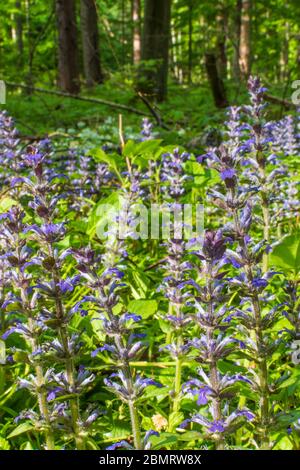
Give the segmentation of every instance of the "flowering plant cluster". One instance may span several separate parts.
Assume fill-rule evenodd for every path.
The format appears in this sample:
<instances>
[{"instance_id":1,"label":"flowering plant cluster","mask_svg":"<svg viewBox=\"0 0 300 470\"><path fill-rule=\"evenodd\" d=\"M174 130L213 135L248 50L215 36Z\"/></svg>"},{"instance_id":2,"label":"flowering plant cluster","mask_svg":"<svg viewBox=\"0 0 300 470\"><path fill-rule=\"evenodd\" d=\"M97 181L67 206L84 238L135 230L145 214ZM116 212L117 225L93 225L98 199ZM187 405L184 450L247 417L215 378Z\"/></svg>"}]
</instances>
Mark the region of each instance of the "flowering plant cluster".
<instances>
[{"instance_id":1,"label":"flowering plant cluster","mask_svg":"<svg viewBox=\"0 0 300 470\"><path fill-rule=\"evenodd\" d=\"M143 119L140 139L136 143L122 136L120 147L115 149L72 149L63 154L47 139L23 146L11 117L4 112L0 114L1 201L0 206L0 331L0 449L79 450L150 449L300 449L300 385L298 368L300 360L299 247L299 178L297 167L300 144L296 118L289 115L278 121L268 121L263 87L259 78L249 77L249 105L229 108L222 133L222 143L217 147L210 147L201 155L188 154L182 148L166 146L153 133L153 124L147 119ZM142 202L145 211L159 207L162 224L158 237L143 236L137 209ZM195 234L182 215L182 205L202 203L206 209L204 230ZM118 209L125 204L129 209L126 214ZM113 210L113 217L108 217L107 207ZM169 237L164 237L168 221Z\"/></svg>"}]
</instances>

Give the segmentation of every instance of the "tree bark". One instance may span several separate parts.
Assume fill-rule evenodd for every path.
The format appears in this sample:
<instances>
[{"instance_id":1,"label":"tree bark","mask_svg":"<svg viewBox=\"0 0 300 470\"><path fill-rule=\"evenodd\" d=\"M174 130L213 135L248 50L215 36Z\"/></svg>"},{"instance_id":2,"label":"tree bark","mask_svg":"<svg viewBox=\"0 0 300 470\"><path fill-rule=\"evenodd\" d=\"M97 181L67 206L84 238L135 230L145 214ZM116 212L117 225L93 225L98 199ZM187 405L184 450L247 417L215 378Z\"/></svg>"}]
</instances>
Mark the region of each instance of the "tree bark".
<instances>
[{"instance_id":1,"label":"tree bark","mask_svg":"<svg viewBox=\"0 0 300 470\"><path fill-rule=\"evenodd\" d=\"M56 0L56 7L58 31L58 84L61 89L66 92L75 94L79 92L80 88L79 75L78 54L76 18L75 4L75 0Z\"/></svg>"},{"instance_id":2,"label":"tree bark","mask_svg":"<svg viewBox=\"0 0 300 470\"><path fill-rule=\"evenodd\" d=\"M242 0L242 9L241 24L240 45L240 49L239 53L240 59L240 69L242 74L246 79L250 75L251 69L251 42L250 44L251 38L250 39L251 31L251 0Z\"/></svg>"},{"instance_id":3,"label":"tree bark","mask_svg":"<svg viewBox=\"0 0 300 470\"><path fill-rule=\"evenodd\" d=\"M22 4L20 0L17 0L15 3L16 12L15 15L15 21L16 41L17 47L20 63L22 60L24 46L23 48L23 25L22 8Z\"/></svg>"},{"instance_id":4,"label":"tree bark","mask_svg":"<svg viewBox=\"0 0 300 470\"><path fill-rule=\"evenodd\" d=\"M240 47L241 25L242 4L242 0L236 0L236 7L234 17L234 42L233 65L233 74L236 81L239 82L240 80L241 73L240 72Z\"/></svg>"},{"instance_id":5,"label":"tree bark","mask_svg":"<svg viewBox=\"0 0 300 470\"><path fill-rule=\"evenodd\" d=\"M188 83L191 84L192 82L192 78L193 58L193 6L194 8L193 0L189 0L188 7Z\"/></svg>"},{"instance_id":6,"label":"tree bark","mask_svg":"<svg viewBox=\"0 0 300 470\"><path fill-rule=\"evenodd\" d=\"M205 61L206 69L208 77L211 87L215 103L218 108L223 108L228 106L228 102L226 96L225 88L222 79L219 74L217 64L217 60L215 54L211 53L205 53Z\"/></svg>"},{"instance_id":7,"label":"tree bark","mask_svg":"<svg viewBox=\"0 0 300 470\"><path fill-rule=\"evenodd\" d=\"M169 51L170 22L171 12L171 0L145 0L144 29L142 51L142 57L143 61L154 61L154 65L150 67L145 66L147 70L144 70L144 78L147 91L157 98L158 101L162 101L166 98L167 90L168 67Z\"/></svg>"},{"instance_id":8,"label":"tree bark","mask_svg":"<svg viewBox=\"0 0 300 470\"><path fill-rule=\"evenodd\" d=\"M80 0L80 12L81 26L82 40L83 58L85 78L87 86L91 87L96 84L103 82L103 75L101 69L98 26L96 5L94 0Z\"/></svg>"},{"instance_id":9,"label":"tree bark","mask_svg":"<svg viewBox=\"0 0 300 470\"><path fill-rule=\"evenodd\" d=\"M218 35L217 43L218 63L218 69L219 73L223 79L227 79L227 55L226 51L227 33L227 29L228 17L226 9L223 5L217 15Z\"/></svg>"},{"instance_id":10,"label":"tree bark","mask_svg":"<svg viewBox=\"0 0 300 470\"><path fill-rule=\"evenodd\" d=\"M141 0L132 0L132 14L133 36L133 40L132 44L133 52L133 64L137 64L140 62L141 58Z\"/></svg>"}]
</instances>

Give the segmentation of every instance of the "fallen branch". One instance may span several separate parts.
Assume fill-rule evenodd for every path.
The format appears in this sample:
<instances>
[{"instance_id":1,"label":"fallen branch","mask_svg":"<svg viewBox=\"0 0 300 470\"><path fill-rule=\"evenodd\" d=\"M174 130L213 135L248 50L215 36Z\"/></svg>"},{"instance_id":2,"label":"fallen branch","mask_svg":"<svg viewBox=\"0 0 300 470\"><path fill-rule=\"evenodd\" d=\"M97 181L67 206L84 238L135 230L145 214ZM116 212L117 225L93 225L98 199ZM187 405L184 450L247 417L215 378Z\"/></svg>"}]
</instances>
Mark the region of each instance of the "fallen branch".
<instances>
[{"instance_id":1,"label":"fallen branch","mask_svg":"<svg viewBox=\"0 0 300 470\"><path fill-rule=\"evenodd\" d=\"M152 115L156 121L158 125L159 126L167 130L170 130L170 128L163 122L161 117L159 113L154 109L147 98L140 92L137 93L139 97L149 110Z\"/></svg>"},{"instance_id":2,"label":"fallen branch","mask_svg":"<svg viewBox=\"0 0 300 470\"><path fill-rule=\"evenodd\" d=\"M298 106L292 102L285 99L279 98L275 96L264 93L264 96L265 100L271 103L277 104L282 106L286 108L294 108Z\"/></svg>"},{"instance_id":3,"label":"fallen branch","mask_svg":"<svg viewBox=\"0 0 300 470\"><path fill-rule=\"evenodd\" d=\"M139 110L139 109L135 108L125 105L109 101L102 99L85 97L64 92L53 90L49 90L41 88L29 86L29 85L22 84L11 82L6 82L7 86L29 90L35 92L42 93L69 98L77 100L82 101L98 104L105 105L113 108L131 112L143 116L150 116L149 114Z\"/></svg>"}]
</instances>

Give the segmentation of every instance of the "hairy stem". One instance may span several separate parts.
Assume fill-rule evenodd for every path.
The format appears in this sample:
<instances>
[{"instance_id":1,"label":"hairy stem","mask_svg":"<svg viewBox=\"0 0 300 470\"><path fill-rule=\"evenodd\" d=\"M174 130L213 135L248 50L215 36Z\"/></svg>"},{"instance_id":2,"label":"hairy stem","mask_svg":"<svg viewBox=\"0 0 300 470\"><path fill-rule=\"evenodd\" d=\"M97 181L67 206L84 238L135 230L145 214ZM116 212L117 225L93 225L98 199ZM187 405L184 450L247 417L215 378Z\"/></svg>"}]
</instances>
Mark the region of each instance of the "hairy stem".
<instances>
[{"instance_id":1,"label":"hairy stem","mask_svg":"<svg viewBox=\"0 0 300 470\"><path fill-rule=\"evenodd\" d=\"M133 433L134 446L136 450L142 450L143 448L142 440L141 435L140 422L136 405L134 397L134 389L133 384L132 371L129 362L124 361L122 365L123 372L126 379L127 385L127 391L130 398L128 401L128 405L130 414L131 422L132 433ZM118 350L122 350L124 347L123 340L120 335L115 335L115 342Z\"/></svg>"},{"instance_id":2,"label":"hairy stem","mask_svg":"<svg viewBox=\"0 0 300 470\"><path fill-rule=\"evenodd\" d=\"M251 296L251 300L255 323L254 334L257 352L256 361L258 368L260 395L260 416L261 424L259 432L261 448L266 450L270 448L270 442L268 430L270 421L269 398L270 393L268 383L268 370L266 357L264 352L265 348L263 334L262 317L260 301L257 293L255 293ZM254 277L251 262L249 261L244 268L249 284L251 285ZM239 243L244 253L244 258L250 260L247 246L243 237L239 237ZM236 209L234 214L235 228L237 234L241 234L237 211Z\"/></svg>"},{"instance_id":3,"label":"hairy stem","mask_svg":"<svg viewBox=\"0 0 300 470\"><path fill-rule=\"evenodd\" d=\"M219 389L219 380L218 375L217 362L214 356L212 344L213 340L213 327L209 326L206 329L206 333L210 351L211 351L209 361L210 379L212 388L217 394ZM214 311L213 298L212 273L212 266L213 265L209 264L206 283L208 296L208 312L211 322L213 322ZM222 413L221 404L219 396L212 398L212 412L214 421L218 421L222 419ZM224 450L225 444L224 438L220 432L218 435L216 442L216 450Z\"/></svg>"},{"instance_id":4,"label":"hairy stem","mask_svg":"<svg viewBox=\"0 0 300 470\"><path fill-rule=\"evenodd\" d=\"M174 393L173 408L173 412L175 412L179 411L180 407L180 397L181 385L182 365L182 360L181 356L176 358L175 371L175 378ZM177 342L178 342L180 346L181 343L181 338L178 338Z\"/></svg>"},{"instance_id":5,"label":"hairy stem","mask_svg":"<svg viewBox=\"0 0 300 470\"><path fill-rule=\"evenodd\" d=\"M47 450L55 450L55 443L54 434L50 418L47 400L47 395L45 387L45 382L43 368L40 364L36 363L35 362L34 367L35 376L37 381L37 397L39 408L39 410L44 422L44 433ZM31 351L34 357L35 357L34 353L38 350L38 342L34 335L35 321L28 297L26 289L20 287L20 295L22 302L24 313L27 316L29 329L32 333L30 341ZM26 285L26 281L22 272L19 268L17 271L20 282L20 285ZM19 259L21 257L20 242L18 238L18 247L17 251Z\"/></svg>"},{"instance_id":6,"label":"hairy stem","mask_svg":"<svg viewBox=\"0 0 300 470\"><path fill-rule=\"evenodd\" d=\"M55 262L52 274L56 292L55 299L56 316L59 321L58 332L64 351L66 372L69 386L72 391L75 387L75 375L76 373L73 359L70 354L68 343L68 337L69 337L67 329L64 323L65 315L63 303L57 286L60 280L59 269L56 263L54 250L51 244L48 245L49 253ZM85 450L86 446L84 433L81 432L80 422L79 399L78 395L69 399L73 432L77 450Z\"/></svg>"},{"instance_id":7,"label":"hairy stem","mask_svg":"<svg viewBox=\"0 0 300 470\"><path fill-rule=\"evenodd\" d=\"M266 182L267 176L265 166L266 163L264 157L261 152L257 152L256 159L258 163L262 186L260 193L261 204L262 208L263 221L264 225L263 229L264 239L266 242L270 242L270 214L268 196L268 190L266 186ZM264 273L268 271L269 257L267 253L263 253L263 259L262 268Z\"/></svg>"},{"instance_id":8,"label":"hairy stem","mask_svg":"<svg viewBox=\"0 0 300 470\"><path fill-rule=\"evenodd\" d=\"M136 450L141 450L143 449L141 435L139 419L137 410L134 401L130 400L129 399L128 403L130 414L132 430L133 434L134 444Z\"/></svg>"}]
</instances>

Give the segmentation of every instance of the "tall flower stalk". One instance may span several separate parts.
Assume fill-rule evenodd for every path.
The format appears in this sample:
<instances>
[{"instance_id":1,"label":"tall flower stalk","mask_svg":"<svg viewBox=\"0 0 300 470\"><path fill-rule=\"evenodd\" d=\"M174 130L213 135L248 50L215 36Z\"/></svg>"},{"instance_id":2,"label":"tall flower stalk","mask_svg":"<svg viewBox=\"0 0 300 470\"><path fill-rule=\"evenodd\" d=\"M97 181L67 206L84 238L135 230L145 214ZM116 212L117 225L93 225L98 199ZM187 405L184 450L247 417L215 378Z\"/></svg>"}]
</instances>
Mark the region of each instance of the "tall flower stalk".
<instances>
[{"instance_id":1,"label":"tall flower stalk","mask_svg":"<svg viewBox=\"0 0 300 470\"><path fill-rule=\"evenodd\" d=\"M268 155L268 151L270 151L270 143L274 140L273 135L274 124L266 122L264 115L264 111L266 104L264 101L264 92L267 90L262 85L259 77L250 77L248 81L248 89L250 96L251 105L243 107L249 118L249 122L248 126L250 134L250 138L247 143L249 147L250 152L254 152L254 160L250 160L259 173L255 175L259 184L259 196L261 204L263 219L263 229L264 239L268 244L271 239L270 197L269 179L267 171ZM263 271L267 273L268 267L268 253L263 253Z\"/></svg>"},{"instance_id":2,"label":"tall flower stalk","mask_svg":"<svg viewBox=\"0 0 300 470\"><path fill-rule=\"evenodd\" d=\"M100 352L110 354L117 370L109 377L104 380L105 385L124 402L128 405L134 444L134 449L139 450L144 449L147 444L150 433L143 441L138 410L138 401L142 396L144 389L150 385L161 386L156 381L136 375L130 364L142 351L145 346L143 339L145 335L134 331L142 317L123 311L115 314L115 308L120 302L120 292L125 287L121 280L124 274L117 268L110 268L98 273L99 265L104 264L92 249L74 250L73 254L77 262L77 268L90 290L90 294L79 301L77 305L78 310L85 303L92 304L98 313L107 342L92 352L92 356L96 357Z\"/></svg>"},{"instance_id":3,"label":"tall flower stalk","mask_svg":"<svg viewBox=\"0 0 300 470\"><path fill-rule=\"evenodd\" d=\"M241 304L246 308L246 312L237 308L236 315L240 322L239 328L247 339L247 330L251 332L251 337L245 341L250 354L247 355L254 360L258 372L253 380L253 387L259 395L259 410L257 434L258 434L260 447L264 449L270 449L270 429L272 421L270 402L270 383L267 359L269 353L276 348L276 343L271 344L264 331L277 320L276 311L270 311L268 315L263 315L263 305L266 300L261 294L268 285L268 280L274 273L268 272L263 274L259 266L266 249L266 244L265 240L255 244L252 240L249 232L252 224L252 205L256 189L245 182L243 186L237 175L242 173L239 166L242 158L230 153L228 148L224 146L211 156L214 167L218 170L225 185L225 195L213 190L214 202L226 211L230 221L225 228L228 234L237 244L236 250L227 250L228 261L234 266L241 271L239 275L229 281L238 289L241 296Z\"/></svg>"},{"instance_id":4,"label":"tall flower stalk","mask_svg":"<svg viewBox=\"0 0 300 470\"><path fill-rule=\"evenodd\" d=\"M193 422L201 425L204 429L206 438L213 441L217 450L224 450L226 443L226 437L241 425L241 418L252 420L254 416L248 409L240 409L228 414L228 392L236 387L237 382L249 382L249 380L241 374L232 375L228 373L222 374L219 369L219 361L223 360L236 350L237 345L244 347L243 343L228 334L229 325L228 318L228 309L226 305L226 299L223 267L226 262L226 240L223 236L221 231L216 232L209 230L205 232L202 247L191 252L200 262L200 266L194 262L194 268L196 281L192 279L184 284L194 287L189 301L193 306L195 313L192 317L193 322L198 326L197 330L201 332L199 337L194 338L191 342L191 347L197 352L196 359L201 365L199 371L200 379L191 378L182 388L185 392L197 397L197 405L202 406L210 403L209 410L211 421L199 412L190 419L184 422L182 426L186 426L187 422Z\"/></svg>"},{"instance_id":5,"label":"tall flower stalk","mask_svg":"<svg viewBox=\"0 0 300 470\"><path fill-rule=\"evenodd\" d=\"M186 328L189 323L189 319L184 310L184 295L182 291L182 283L186 278L186 273L188 264L184 259L186 248L183 215L182 207L179 201L185 192L185 183L188 177L185 172L184 165L189 156L187 153L180 153L179 149L175 149L172 153L165 154L162 161L161 176L162 185L161 190L164 200L164 204L165 210L169 213L173 212L173 220L170 219L170 233L166 234L168 238L165 243L167 254L165 272L166 274L161 285L160 290L164 292L169 302L168 314L165 318L169 321L170 327L170 334L166 341L171 343L166 345L166 349L175 361L175 372L174 387L172 405L172 411L177 412L180 408L182 380L182 363L188 349L187 343L183 334Z\"/></svg>"},{"instance_id":6,"label":"tall flower stalk","mask_svg":"<svg viewBox=\"0 0 300 470\"><path fill-rule=\"evenodd\" d=\"M35 262L32 257L32 252L27 245L24 236L26 230L26 226L23 221L25 214L18 206L13 206L8 212L2 215L3 225L1 233L1 237L5 242L7 250L5 257L7 262L7 269L10 269L16 290L14 295L9 295L2 306L6 307L12 305L23 320L16 318L16 324L12 327L4 334L4 338L15 332L21 334L29 344L29 352L25 352L27 361L33 369L34 375L27 380L20 380L21 387L28 388L37 398L41 419L41 423L36 423L36 427L42 429L45 437L46 450L55 450L55 445L53 428L51 420L51 412L47 400L47 378L49 381L49 374L45 373L42 363L42 356L44 353L40 338L43 331L43 326L37 314L37 291L33 291L33 279L31 275L26 272L26 268ZM24 319L27 324L23 324Z\"/></svg>"},{"instance_id":7,"label":"tall flower stalk","mask_svg":"<svg viewBox=\"0 0 300 470\"><path fill-rule=\"evenodd\" d=\"M60 198L59 183L55 184L55 175L50 174L50 180L43 168L45 156L35 148L30 148L28 153L24 158L24 162L33 169L34 176L30 179L26 177L21 179L32 199L29 204L37 219L42 221L41 225L35 224L29 226L27 230L33 240L39 243L38 261L47 275L48 281L38 282L37 286L47 306L50 301L51 308L43 308L45 324L49 319L57 337L49 346L51 350L57 352L65 367L65 391L70 396L69 401L71 420L71 431L74 437L77 449L81 450L85 449L86 432L83 428L79 408L79 385L81 381L75 367L74 359L78 351L76 345L76 338L71 338L68 328L70 313L65 310L64 299L76 287L77 279L73 278L63 279L62 274L62 267L64 258L67 253L59 253L57 243L65 237L66 231L63 223L55 223L58 202ZM61 376L53 374L53 381L59 384ZM64 390L58 387L59 394ZM51 397L56 397L52 392Z\"/></svg>"}]
</instances>

